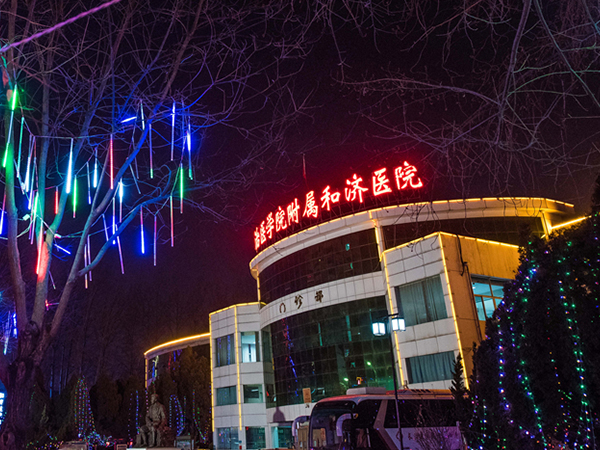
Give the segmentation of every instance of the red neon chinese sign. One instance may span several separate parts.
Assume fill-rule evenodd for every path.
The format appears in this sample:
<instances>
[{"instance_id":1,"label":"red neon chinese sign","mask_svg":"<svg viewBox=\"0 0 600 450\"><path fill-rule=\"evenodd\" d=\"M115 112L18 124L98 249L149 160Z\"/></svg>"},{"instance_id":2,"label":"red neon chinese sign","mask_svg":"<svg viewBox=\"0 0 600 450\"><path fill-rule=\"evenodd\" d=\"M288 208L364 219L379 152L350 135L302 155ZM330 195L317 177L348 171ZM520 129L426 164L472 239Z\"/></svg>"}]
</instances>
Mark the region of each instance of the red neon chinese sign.
<instances>
[{"instance_id":1,"label":"red neon chinese sign","mask_svg":"<svg viewBox=\"0 0 600 450\"><path fill-rule=\"evenodd\" d=\"M373 171L370 178L364 179L356 174L346 180L345 187L340 191L328 185L319 193L313 190L306 192L303 209L297 197L285 207L279 206L275 212L270 212L267 216L254 231L254 245L256 251L266 243L276 238L276 233L280 233L305 219L317 219L325 212L330 212L332 207L343 203L350 204L362 204L367 196L382 198L392 193L418 189L423 187L423 181L418 177L416 167L405 161L401 165L388 172L386 167Z\"/></svg>"}]
</instances>

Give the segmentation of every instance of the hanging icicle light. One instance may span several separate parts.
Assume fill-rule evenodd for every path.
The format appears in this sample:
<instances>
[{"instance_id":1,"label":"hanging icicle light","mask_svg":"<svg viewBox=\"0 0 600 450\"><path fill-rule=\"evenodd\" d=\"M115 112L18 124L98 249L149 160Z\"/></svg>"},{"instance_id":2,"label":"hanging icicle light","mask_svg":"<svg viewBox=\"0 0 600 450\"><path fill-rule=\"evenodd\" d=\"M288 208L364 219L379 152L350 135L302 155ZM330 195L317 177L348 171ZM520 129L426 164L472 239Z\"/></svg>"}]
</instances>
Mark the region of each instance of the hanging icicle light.
<instances>
[{"instance_id":1,"label":"hanging icicle light","mask_svg":"<svg viewBox=\"0 0 600 450\"><path fill-rule=\"evenodd\" d=\"M121 180L118 185L119 205L119 222L122 222L123 199L124 193L124 188L123 181Z\"/></svg>"},{"instance_id":2,"label":"hanging icicle light","mask_svg":"<svg viewBox=\"0 0 600 450\"><path fill-rule=\"evenodd\" d=\"M117 240L119 254L121 269L123 275L124 273L124 267L122 250L119 236L117 236L116 240Z\"/></svg>"},{"instance_id":3,"label":"hanging icicle light","mask_svg":"<svg viewBox=\"0 0 600 450\"><path fill-rule=\"evenodd\" d=\"M106 241L108 242L109 238L108 231L107 223L106 222L105 216L106 215L102 214L102 218L104 227Z\"/></svg>"},{"instance_id":4,"label":"hanging icicle light","mask_svg":"<svg viewBox=\"0 0 600 450\"><path fill-rule=\"evenodd\" d=\"M91 205L91 182L90 175L89 162L86 162L87 183L87 190L88 204Z\"/></svg>"},{"instance_id":5,"label":"hanging icicle light","mask_svg":"<svg viewBox=\"0 0 600 450\"><path fill-rule=\"evenodd\" d=\"M110 137L109 148L109 154L110 174L110 190L114 189L114 167L113 162L114 164L113 157L113 136L111 133Z\"/></svg>"},{"instance_id":6,"label":"hanging icicle light","mask_svg":"<svg viewBox=\"0 0 600 450\"><path fill-rule=\"evenodd\" d=\"M154 266L156 266L157 260L157 247L156 249L157 243L157 218L155 214L154 216L154 227L153 246L153 260Z\"/></svg>"},{"instance_id":7,"label":"hanging icicle light","mask_svg":"<svg viewBox=\"0 0 600 450\"><path fill-rule=\"evenodd\" d=\"M140 207L140 229L141 249L141 253L145 255L145 250L144 231L143 212L143 207Z\"/></svg>"},{"instance_id":8,"label":"hanging icicle light","mask_svg":"<svg viewBox=\"0 0 600 450\"><path fill-rule=\"evenodd\" d=\"M17 167L17 175L20 179L20 163L22 155L22 144L23 138L24 120L24 116L22 116L21 119L20 131L19 144L18 150Z\"/></svg>"},{"instance_id":9,"label":"hanging icicle light","mask_svg":"<svg viewBox=\"0 0 600 450\"><path fill-rule=\"evenodd\" d=\"M9 130L7 136L6 142L7 142L4 156L3 161L3 168L6 167L9 150L10 143L12 136L12 131L14 116L14 111L16 107L17 103L17 84L12 91L11 112L9 126Z\"/></svg>"},{"instance_id":10,"label":"hanging icicle light","mask_svg":"<svg viewBox=\"0 0 600 450\"><path fill-rule=\"evenodd\" d=\"M150 173L150 177L152 180L154 176L153 165L153 159L152 128L152 124L150 121L149 126L148 138L149 140L149 153Z\"/></svg>"},{"instance_id":11,"label":"hanging icicle light","mask_svg":"<svg viewBox=\"0 0 600 450\"><path fill-rule=\"evenodd\" d=\"M171 143L171 161L173 161L174 157L174 143L175 123L176 102L174 100L172 107L172 115L171 113L172 118Z\"/></svg>"},{"instance_id":12,"label":"hanging icicle light","mask_svg":"<svg viewBox=\"0 0 600 450\"><path fill-rule=\"evenodd\" d=\"M40 232L38 238L38 254L36 268L36 275L40 275L41 263L42 259L43 233L42 229L40 227Z\"/></svg>"},{"instance_id":13,"label":"hanging icicle light","mask_svg":"<svg viewBox=\"0 0 600 450\"><path fill-rule=\"evenodd\" d=\"M87 251L87 256L88 264L92 263L91 262L91 251L90 236L88 233L87 239L87 243L86 247ZM89 280L92 281L92 270L89 270Z\"/></svg>"},{"instance_id":14,"label":"hanging icicle light","mask_svg":"<svg viewBox=\"0 0 600 450\"><path fill-rule=\"evenodd\" d=\"M77 217L76 216L77 202L77 179L75 178L73 182L73 194L72 198L73 212L73 218Z\"/></svg>"},{"instance_id":15,"label":"hanging icicle light","mask_svg":"<svg viewBox=\"0 0 600 450\"><path fill-rule=\"evenodd\" d=\"M188 176L191 181L193 178L192 168L191 147L191 126L189 122L188 121L188 126L186 138L187 143L188 157Z\"/></svg>"},{"instance_id":16,"label":"hanging icicle light","mask_svg":"<svg viewBox=\"0 0 600 450\"><path fill-rule=\"evenodd\" d=\"M66 193L69 194L71 193L72 186L72 182L73 160L73 138L71 138L70 143L69 161L68 164L66 187Z\"/></svg>"},{"instance_id":17,"label":"hanging icicle light","mask_svg":"<svg viewBox=\"0 0 600 450\"><path fill-rule=\"evenodd\" d=\"M28 210L31 211L33 206L33 201L35 197L36 193L35 191L32 191L28 199Z\"/></svg>"},{"instance_id":18,"label":"hanging icicle light","mask_svg":"<svg viewBox=\"0 0 600 450\"><path fill-rule=\"evenodd\" d=\"M12 98L11 107L11 111L14 111L15 110L17 105L18 89L16 83L12 92Z\"/></svg>"},{"instance_id":19,"label":"hanging icicle light","mask_svg":"<svg viewBox=\"0 0 600 450\"><path fill-rule=\"evenodd\" d=\"M31 188L30 184L31 178L30 173L31 165L31 161L35 148L35 135L31 141L30 139L30 145L27 163L25 181L25 192L29 192Z\"/></svg>"},{"instance_id":20,"label":"hanging icicle light","mask_svg":"<svg viewBox=\"0 0 600 450\"><path fill-rule=\"evenodd\" d=\"M94 161L93 180L93 187L97 189L98 181L98 161L97 152L97 148L98 147L94 148Z\"/></svg>"},{"instance_id":21,"label":"hanging icicle light","mask_svg":"<svg viewBox=\"0 0 600 450\"><path fill-rule=\"evenodd\" d=\"M173 199L172 194L169 198L170 206L170 214L171 234L171 247L175 246L174 245L174 227L173 208Z\"/></svg>"},{"instance_id":22,"label":"hanging icicle light","mask_svg":"<svg viewBox=\"0 0 600 450\"><path fill-rule=\"evenodd\" d=\"M183 165L184 164L180 163L179 175L180 201L180 214L183 214L183 207L184 197L183 199L184 193L184 185L183 180L184 176Z\"/></svg>"},{"instance_id":23,"label":"hanging icicle light","mask_svg":"<svg viewBox=\"0 0 600 450\"><path fill-rule=\"evenodd\" d=\"M116 204L115 199L113 196L112 205L112 235L114 235L115 234L117 229L116 222ZM115 242L114 238L112 244L114 245L116 244L116 240Z\"/></svg>"},{"instance_id":24,"label":"hanging icicle light","mask_svg":"<svg viewBox=\"0 0 600 450\"><path fill-rule=\"evenodd\" d=\"M87 255L88 255L87 250L87 243L84 247L84 266L85 268L88 264L88 260ZM85 289L88 289L88 273L86 272L84 276L84 285Z\"/></svg>"},{"instance_id":25,"label":"hanging icicle light","mask_svg":"<svg viewBox=\"0 0 600 450\"><path fill-rule=\"evenodd\" d=\"M4 214L6 198L6 190L4 193L2 205L2 209L0 212L0 235L4 234L3 233L4 218Z\"/></svg>"}]
</instances>

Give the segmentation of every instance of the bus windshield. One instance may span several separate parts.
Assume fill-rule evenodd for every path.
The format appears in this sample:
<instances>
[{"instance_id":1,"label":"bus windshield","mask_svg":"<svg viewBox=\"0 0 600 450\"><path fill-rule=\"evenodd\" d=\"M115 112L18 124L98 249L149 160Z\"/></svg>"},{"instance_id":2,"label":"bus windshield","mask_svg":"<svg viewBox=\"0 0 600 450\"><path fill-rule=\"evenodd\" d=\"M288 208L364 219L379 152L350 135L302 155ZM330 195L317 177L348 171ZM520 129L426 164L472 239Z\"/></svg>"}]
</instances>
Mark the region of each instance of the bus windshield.
<instances>
[{"instance_id":1,"label":"bus windshield","mask_svg":"<svg viewBox=\"0 0 600 450\"><path fill-rule=\"evenodd\" d=\"M336 402L328 402L325 404L316 404L312 412L310 420L310 448L321 450L338 449L342 438L337 436L336 429L337 422L340 417L345 414L352 414L355 404L350 401L340 401Z\"/></svg>"}]
</instances>

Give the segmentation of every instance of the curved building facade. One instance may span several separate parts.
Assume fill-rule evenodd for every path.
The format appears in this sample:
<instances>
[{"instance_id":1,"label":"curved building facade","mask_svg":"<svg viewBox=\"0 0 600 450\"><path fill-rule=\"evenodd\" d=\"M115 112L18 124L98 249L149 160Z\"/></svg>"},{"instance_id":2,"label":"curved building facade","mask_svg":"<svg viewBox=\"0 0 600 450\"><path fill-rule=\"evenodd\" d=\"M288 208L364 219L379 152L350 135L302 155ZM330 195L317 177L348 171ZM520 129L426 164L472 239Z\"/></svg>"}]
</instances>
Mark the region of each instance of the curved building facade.
<instances>
[{"instance_id":1,"label":"curved building facade","mask_svg":"<svg viewBox=\"0 0 600 450\"><path fill-rule=\"evenodd\" d=\"M502 298L502 285L513 277L519 261L518 244L529 232L540 237L574 218L573 206L554 200L535 198L486 198L478 199L416 203L368 210L317 225L280 240L261 251L249 264L258 288L258 302L249 307L253 325L245 328L244 333L256 332L256 344L260 351L254 363L260 363L265 418L253 421L264 430L266 448L285 448L291 435L291 423L296 417L309 414L315 402L323 398L346 393L346 389L359 385L393 387L392 370L396 370L400 384L413 388L446 389L450 387L454 362L458 355L463 357L465 380L470 371L472 346L483 338L485 322ZM232 351L239 358L243 351L240 332L231 319L217 337L211 324L214 389L232 381L233 369L226 372L216 366L216 339L232 335ZM242 432L244 425L243 413L239 407L237 422L231 420L231 432L237 426L236 448L249 448ZM392 331L390 319L402 319L403 331ZM373 326L384 323L386 335L374 335ZM238 381L238 401L243 402L243 382ZM234 448L232 442L223 440L216 448ZM215 437L218 429L219 411L215 408ZM234 373L243 375L245 370L239 368Z\"/></svg>"}]
</instances>

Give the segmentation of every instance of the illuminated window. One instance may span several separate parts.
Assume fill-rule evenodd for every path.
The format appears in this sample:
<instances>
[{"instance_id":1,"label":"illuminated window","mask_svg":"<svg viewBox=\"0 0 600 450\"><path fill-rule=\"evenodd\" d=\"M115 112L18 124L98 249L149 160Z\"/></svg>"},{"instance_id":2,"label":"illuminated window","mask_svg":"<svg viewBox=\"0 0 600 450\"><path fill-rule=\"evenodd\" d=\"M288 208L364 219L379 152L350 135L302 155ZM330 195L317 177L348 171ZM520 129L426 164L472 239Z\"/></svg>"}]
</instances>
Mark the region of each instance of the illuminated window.
<instances>
[{"instance_id":1,"label":"illuminated window","mask_svg":"<svg viewBox=\"0 0 600 450\"><path fill-rule=\"evenodd\" d=\"M440 277L435 276L426 279L400 286L395 287L396 297L400 315L405 319L405 325L410 326L448 318Z\"/></svg>"},{"instance_id":2,"label":"illuminated window","mask_svg":"<svg viewBox=\"0 0 600 450\"><path fill-rule=\"evenodd\" d=\"M509 280L499 279L493 279L488 277L472 276L472 287L479 320L485 321L488 318L492 316L495 310L503 298L503 286Z\"/></svg>"},{"instance_id":3,"label":"illuminated window","mask_svg":"<svg viewBox=\"0 0 600 450\"><path fill-rule=\"evenodd\" d=\"M262 385L243 385L244 399L244 403L263 403L263 396Z\"/></svg>"},{"instance_id":4,"label":"illuminated window","mask_svg":"<svg viewBox=\"0 0 600 450\"><path fill-rule=\"evenodd\" d=\"M218 449L238 449L238 429L233 427L228 427L224 428L216 428L217 436L217 441L215 447Z\"/></svg>"},{"instance_id":5,"label":"illuminated window","mask_svg":"<svg viewBox=\"0 0 600 450\"><path fill-rule=\"evenodd\" d=\"M406 358L406 365L408 376L408 380L409 384L430 382L446 380L451 380L455 357L453 351Z\"/></svg>"},{"instance_id":6,"label":"illuminated window","mask_svg":"<svg viewBox=\"0 0 600 450\"><path fill-rule=\"evenodd\" d=\"M235 364L234 337L233 333L226 336L215 339L215 349L216 353L215 357L216 367L227 366L225 365Z\"/></svg>"},{"instance_id":7,"label":"illuminated window","mask_svg":"<svg viewBox=\"0 0 600 450\"><path fill-rule=\"evenodd\" d=\"M258 350L258 343L259 341L258 332L241 332L241 347L242 357L241 359L243 363L260 361Z\"/></svg>"},{"instance_id":8,"label":"illuminated window","mask_svg":"<svg viewBox=\"0 0 600 450\"><path fill-rule=\"evenodd\" d=\"M216 391L216 405L219 406L236 404L237 402L236 390L236 386L227 386L229 387L217 388Z\"/></svg>"}]
</instances>

